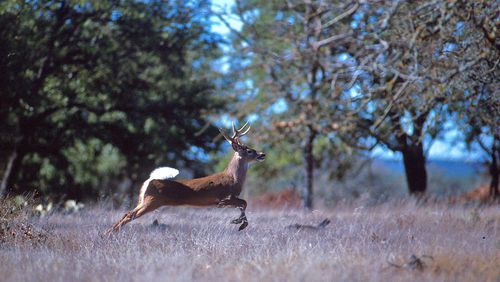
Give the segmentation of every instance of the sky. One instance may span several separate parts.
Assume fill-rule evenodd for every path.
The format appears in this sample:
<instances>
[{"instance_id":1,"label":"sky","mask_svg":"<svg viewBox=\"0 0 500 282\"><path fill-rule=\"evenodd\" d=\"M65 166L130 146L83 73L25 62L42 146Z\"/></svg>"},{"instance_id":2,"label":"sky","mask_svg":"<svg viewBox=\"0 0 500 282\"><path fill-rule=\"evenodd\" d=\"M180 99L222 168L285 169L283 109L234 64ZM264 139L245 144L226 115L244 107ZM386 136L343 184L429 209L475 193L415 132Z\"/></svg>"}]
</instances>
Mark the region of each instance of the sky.
<instances>
[{"instance_id":1,"label":"sky","mask_svg":"<svg viewBox=\"0 0 500 282\"><path fill-rule=\"evenodd\" d=\"M456 141L460 139L461 134L456 125L449 122L446 127L449 129L440 140L435 140L430 143L428 141L424 141L424 148L428 149L427 158L430 160L446 160L477 161L484 159L484 153L478 148L473 146L472 150L468 150L464 142ZM401 153L395 153L382 146L377 146L371 153L373 157L393 159L401 159ZM231 8L234 4L234 0L213 0L212 4L214 11L226 11L226 14L230 14ZM212 19L213 23L212 28L213 31L222 35L223 36L228 36L231 31L221 20L214 16ZM235 17L230 16L224 19L229 23L234 30L241 30L242 23ZM228 120L222 123L230 125L230 121ZM259 118L254 116L251 119Z\"/></svg>"}]
</instances>

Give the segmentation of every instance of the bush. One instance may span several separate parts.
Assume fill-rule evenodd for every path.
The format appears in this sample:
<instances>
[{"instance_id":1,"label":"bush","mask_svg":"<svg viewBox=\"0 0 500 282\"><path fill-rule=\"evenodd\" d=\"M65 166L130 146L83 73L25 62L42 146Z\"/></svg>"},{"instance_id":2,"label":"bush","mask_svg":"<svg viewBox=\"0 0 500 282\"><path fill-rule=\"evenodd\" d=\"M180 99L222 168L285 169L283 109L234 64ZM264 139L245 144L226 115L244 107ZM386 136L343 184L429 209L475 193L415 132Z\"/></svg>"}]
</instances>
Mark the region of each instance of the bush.
<instances>
[{"instance_id":1,"label":"bush","mask_svg":"<svg viewBox=\"0 0 500 282\"><path fill-rule=\"evenodd\" d=\"M48 238L48 233L44 231L36 229L33 225L28 222L30 216L31 216L34 209L34 201L31 196L26 198L22 196L17 196L12 198L6 198L0 199L0 245L7 245L26 244L39 245L45 243Z\"/></svg>"}]
</instances>

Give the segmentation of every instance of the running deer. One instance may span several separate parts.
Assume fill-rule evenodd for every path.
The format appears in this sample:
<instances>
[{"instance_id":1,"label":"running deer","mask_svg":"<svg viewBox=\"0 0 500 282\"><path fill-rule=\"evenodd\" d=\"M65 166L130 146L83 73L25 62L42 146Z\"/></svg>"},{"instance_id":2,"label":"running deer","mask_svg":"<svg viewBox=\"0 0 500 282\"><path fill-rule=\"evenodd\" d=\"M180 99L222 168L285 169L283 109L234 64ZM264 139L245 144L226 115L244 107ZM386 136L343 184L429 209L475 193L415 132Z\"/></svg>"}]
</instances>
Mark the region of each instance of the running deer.
<instances>
[{"instance_id":1,"label":"running deer","mask_svg":"<svg viewBox=\"0 0 500 282\"><path fill-rule=\"evenodd\" d=\"M265 154L248 147L241 142L240 138L249 132L250 128L248 122L238 130L232 125L233 134L230 138L220 127L219 130L225 139L230 143L234 153L225 170L221 172L201 178L172 180L179 172L177 169L166 167L157 168L144 183L141 188L137 207L127 213L117 222L113 226L108 232L119 231L122 226L135 219L164 205L176 206L181 205L187 205L203 207L211 206L224 207L232 207L240 209L240 216L230 222L234 224L241 224L239 228L240 231L247 227L248 223L245 213L247 204L245 200L238 198L242 190L246 175L248 164L253 161L263 161L265 158Z\"/></svg>"}]
</instances>

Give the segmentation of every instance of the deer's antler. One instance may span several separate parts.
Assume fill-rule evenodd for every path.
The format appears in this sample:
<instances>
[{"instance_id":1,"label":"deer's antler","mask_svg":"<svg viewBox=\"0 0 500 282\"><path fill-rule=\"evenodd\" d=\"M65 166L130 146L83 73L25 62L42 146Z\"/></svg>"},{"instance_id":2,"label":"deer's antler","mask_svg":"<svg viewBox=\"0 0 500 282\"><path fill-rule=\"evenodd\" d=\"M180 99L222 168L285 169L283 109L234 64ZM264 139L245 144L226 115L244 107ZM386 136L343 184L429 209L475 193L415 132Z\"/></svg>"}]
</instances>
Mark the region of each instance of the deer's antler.
<instances>
[{"instance_id":1,"label":"deer's antler","mask_svg":"<svg viewBox=\"0 0 500 282\"><path fill-rule=\"evenodd\" d=\"M230 144L235 143L239 143L239 138L247 134L249 131L251 127L247 121L240 129L236 129L234 122L232 122L232 126L233 134L231 137L226 134L221 128L218 128L220 132L223 136Z\"/></svg>"},{"instance_id":2,"label":"deer's antler","mask_svg":"<svg viewBox=\"0 0 500 282\"><path fill-rule=\"evenodd\" d=\"M248 121L238 130L236 130L234 122L232 122L233 135L233 139L236 138L238 138L244 136L246 134L247 134L251 127L248 123ZM244 128L247 127L246 129ZM248 127L246 126L248 125Z\"/></svg>"}]
</instances>

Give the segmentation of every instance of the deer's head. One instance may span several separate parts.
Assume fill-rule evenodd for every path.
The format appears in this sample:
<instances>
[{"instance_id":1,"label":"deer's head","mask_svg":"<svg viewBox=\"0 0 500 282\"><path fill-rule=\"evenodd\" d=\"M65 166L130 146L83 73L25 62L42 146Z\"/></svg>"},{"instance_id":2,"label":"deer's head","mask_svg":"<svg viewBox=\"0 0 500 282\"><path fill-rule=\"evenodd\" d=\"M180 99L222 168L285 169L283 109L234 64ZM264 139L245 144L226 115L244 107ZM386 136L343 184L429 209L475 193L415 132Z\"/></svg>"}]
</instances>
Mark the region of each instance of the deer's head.
<instances>
[{"instance_id":1,"label":"deer's head","mask_svg":"<svg viewBox=\"0 0 500 282\"><path fill-rule=\"evenodd\" d=\"M240 141L240 137L244 136L250 130L250 126L247 121L240 129L236 129L236 128L233 122L232 126L233 134L232 136L228 136L223 130L219 128L220 132L223 136L231 145L234 151L238 153L239 156L249 162L256 160L257 161L264 161L265 157L265 153L261 152L257 152L255 149L251 148L244 144Z\"/></svg>"}]
</instances>

